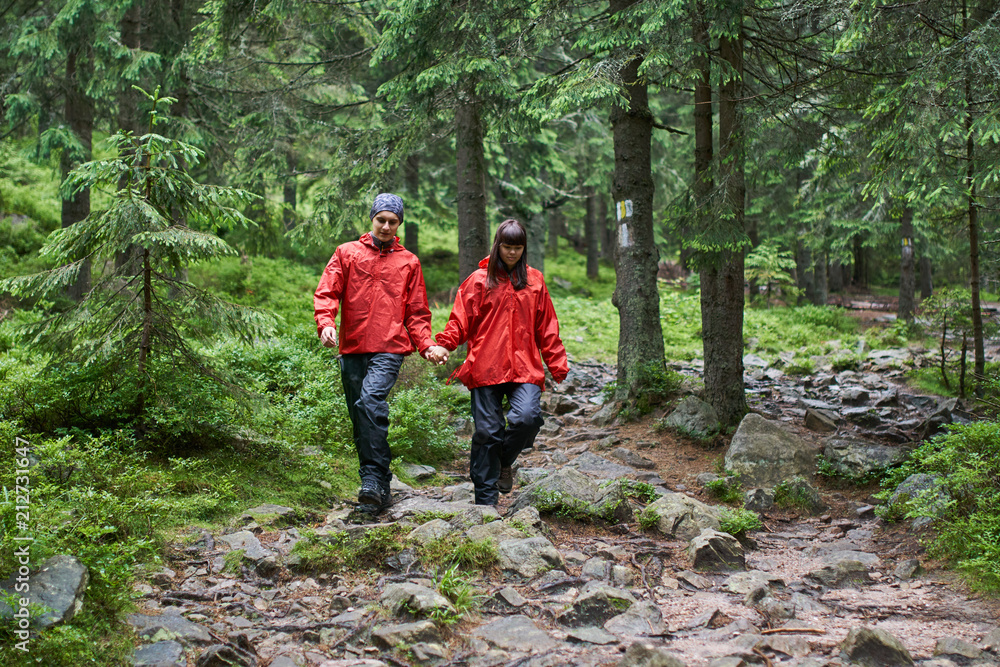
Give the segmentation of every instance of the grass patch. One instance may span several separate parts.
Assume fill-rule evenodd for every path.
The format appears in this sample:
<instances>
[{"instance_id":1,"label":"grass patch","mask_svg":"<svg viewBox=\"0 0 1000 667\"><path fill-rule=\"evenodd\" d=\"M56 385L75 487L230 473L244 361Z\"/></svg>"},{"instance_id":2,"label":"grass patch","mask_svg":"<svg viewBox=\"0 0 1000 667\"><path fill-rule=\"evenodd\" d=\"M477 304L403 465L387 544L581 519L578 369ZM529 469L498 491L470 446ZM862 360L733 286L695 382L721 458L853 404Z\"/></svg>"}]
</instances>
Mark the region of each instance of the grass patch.
<instances>
[{"instance_id":1,"label":"grass patch","mask_svg":"<svg viewBox=\"0 0 1000 667\"><path fill-rule=\"evenodd\" d=\"M417 549L422 561L429 564L439 564L464 570L472 570L487 571L498 563L499 557L496 544L490 540L473 540L455 535L450 535L443 538L431 541Z\"/></svg>"},{"instance_id":2,"label":"grass patch","mask_svg":"<svg viewBox=\"0 0 1000 667\"><path fill-rule=\"evenodd\" d=\"M300 558L300 569L312 572L329 572L346 568L357 569L369 569L382 567L386 559L397 554L405 548L406 542L403 535L405 528L396 524L387 524L360 531L348 530L320 539L313 533L306 533L306 539L298 542L292 549L292 553Z\"/></svg>"}]
</instances>

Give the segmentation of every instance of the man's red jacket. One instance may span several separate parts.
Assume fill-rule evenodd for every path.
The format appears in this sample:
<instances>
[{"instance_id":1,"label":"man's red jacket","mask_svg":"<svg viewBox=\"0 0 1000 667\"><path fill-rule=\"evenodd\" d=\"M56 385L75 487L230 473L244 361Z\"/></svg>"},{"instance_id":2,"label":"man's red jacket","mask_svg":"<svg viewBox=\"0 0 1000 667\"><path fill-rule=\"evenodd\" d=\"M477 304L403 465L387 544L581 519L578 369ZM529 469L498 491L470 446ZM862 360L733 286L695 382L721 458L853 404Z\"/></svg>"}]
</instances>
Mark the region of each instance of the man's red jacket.
<instances>
[{"instance_id":1,"label":"man's red jacket","mask_svg":"<svg viewBox=\"0 0 1000 667\"><path fill-rule=\"evenodd\" d=\"M421 353L434 344L431 338L431 317L419 259L402 246L397 236L388 248L381 250L375 245L370 232L361 236L359 240L339 246L327 265L314 295L314 314L319 334L326 327L335 325L337 313L341 311L341 325L338 330L340 353L345 354L376 353L410 354L417 348Z\"/></svg>"}]
</instances>

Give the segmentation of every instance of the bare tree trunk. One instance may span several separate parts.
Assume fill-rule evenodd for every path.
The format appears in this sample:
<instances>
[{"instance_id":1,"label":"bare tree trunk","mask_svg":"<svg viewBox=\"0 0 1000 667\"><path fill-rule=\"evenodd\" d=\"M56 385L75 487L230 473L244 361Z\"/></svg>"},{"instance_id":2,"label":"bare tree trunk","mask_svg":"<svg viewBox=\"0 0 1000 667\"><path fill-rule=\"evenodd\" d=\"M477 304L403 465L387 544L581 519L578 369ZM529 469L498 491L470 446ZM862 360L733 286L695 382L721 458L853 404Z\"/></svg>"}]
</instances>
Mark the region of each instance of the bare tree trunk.
<instances>
[{"instance_id":1,"label":"bare tree trunk","mask_svg":"<svg viewBox=\"0 0 1000 667\"><path fill-rule=\"evenodd\" d=\"M457 156L457 210L459 237L459 279L462 281L477 269L481 259L490 253L489 224L486 213L486 169L483 142L483 131L478 102L468 90L455 112Z\"/></svg>"},{"instance_id":2,"label":"bare tree trunk","mask_svg":"<svg viewBox=\"0 0 1000 667\"><path fill-rule=\"evenodd\" d=\"M815 258L814 273L814 283L815 287L813 304L820 306L826 306L829 294L828 283L827 256L825 252L819 252Z\"/></svg>"},{"instance_id":3,"label":"bare tree trunk","mask_svg":"<svg viewBox=\"0 0 1000 667\"><path fill-rule=\"evenodd\" d=\"M617 281L612 301L619 312L620 326L617 366L616 399L629 400L636 398L643 389L643 367L662 370L665 366L657 284L658 253L654 241L652 209L654 190L651 168L651 145L653 121L648 105L648 93L646 83L640 79L638 72L643 60L641 54L629 53L630 59L620 73L628 103L627 107L616 105L611 110L615 160L612 192L618 224L618 247L615 263ZM610 11L618 14L634 4L637 0L611 0Z\"/></svg>"},{"instance_id":4,"label":"bare tree trunk","mask_svg":"<svg viewBox=\"0 0 1000 667\"><path fill-rule=\"evenodd\" d=\"M807 302L811 303L815 303L815 290L813 268L813 262L810 251L802 241L800 236L796 241L796 278L797 286L801 291L801 295L798 300L799 303Z\"/></svg>"},{"instance_id":5,"label":"bare tree trunk","mask_svg":"<svg viewBox=\"0 0 1000 667\"><path fill-rule=\"evenodd\" d=\"M79 49L72 49L67 55L64 100L64 112L66 121L71 131L83 147L82 155L76 155L68 148L63 149L61 161L61 173L63 181L77 165L91 159L94 116L94 105L85 92L81 83L78 68ZM90 188L86 187L62 201L61 226L66 228L86 218L90 211ZM88 258L81 266L76 282L67 288L66 295L76 301L81 301L90 289L91 275L91 265ZM80 64L89 71L89 66Z\"/></svg>"},{"instance_id":6,"label":"bare tree trunk","mask_svg":"<svg viewBox=\"0 0 1000 667\"><path fill-rule=\"evenodd\" d=\"M596 280L599 276L599 259L600 255L598 217L597 211L598 201L594 186L587 187L585 230L587 256L586 272L589 279Z\"/></svg>"},{"instance_id":7,"label":"bare tree trunk","mask_svg":"<svg viewBox=\"0 0 1000 667\"><path fill-rule=\"evenodd\" d=\"M932 268L930 258L924 255L919 258L919 281L921 293L921 299L927 299L933 295Z\"/></svg>"},{"instance_id":8,"label":"bare tree trunk","mask_svg":"<svg viewBox=\"0 0 1000 667\"><path fill-rule=\"evenodd\" d=\"M839 260L835 260L830 262L828 274L828 291L831 293L837 293L843 290L843 268Z\"/></svg>"},{"instance_id":9,"label":"bare tree trunk","mask_svg":"<svg viewBox=\"0 0 1000 667\"><path fill-rule=\"evenodd\" d=\"M715 253L707 267L702 271L701 294L705 392L708 402L715 408L724 427L736 426L748 410L743 385L743 361L744 258L743 249L731 249ZM720 56L730 65L720 82L719 109L720 149L720 174L725 185L726 207L732 217L730 223L734 239L744 232L745 195L743 134L740 108L743 95L743 56L742 11L740 7L738 36L720 38Z\"/></svg>"},{"instance_id":10,"label":"bare tree trunk","mask_svg":"<svg viewBox=\"0 0 1000 667\"><path fill-rule=\"evenodd\" d=\"M598 224L602 234L601 245L602 258L608 263L613 264L617 250L617 237L615 233L615 228L608 215L607 195L603 192L598 195L597 208L597 212Z\"/></svg>"},{"instance_id":11,"label":"bare tree trunk","mask_svg":"<svg viewBox=\"0 0 1000 667\"><path fill-rule=\"evenodd\" d=\"M559 249L559 239L564 236L566 227L565 222L565 215L561 207L553 207L548 214L548 235L547 252L554 259L558 257Z\"/></svg>"},{"instance_id":12,"label":"bare tree trunk","mask_svg":"<svg viewBox=\"0 0 1000 667\"><path fill-rule=\"evenodd\" d=\"M853 241L854 267L852 285L859 287L867 287L868 283L866 253L866 249L863 245L863 240L860 234L854 236Z\"/></svg>"},{"instance_id":13,"label":"bare tree trunk","mask_svg":"<svg viewBox=\"0 0 1000 667\"><path fill-rule=\"evenodd\" d=\"M975 161L975 136L973 125L972 109L974 105L971 88L971 73L966 59L965 88L966 110L965 114L966 144L966 188L968 192L968 227L970 250L970 283L972 318L972 328L974 352L974 380L977 384L985 379L985 358L983 326L980 291L979 229L978 216L977 189L975 179L976 170ZM969 35L967 2L963 0L963 34Z\"/></svg>"},{"instance_id":14,"label":"bare tree trunk","mask_svg":"<svg viewBox=\"0 0 1000 667\"><path fill-rule=\"evenodd\" d=\"M420 175L420 158L418 154L412 154L407 157L404 168L404 178L408 201L415 204L419 197ZM404 222L404 231L405 235L404 246L412 253L419 256L419 223L415 218Z\"/></svg>"},{"instance_id":15,"label":"bare tree trunk","mask_svg":"<svg viewBox=\"0 0 1000 667\"><path fill-rule=\"evenodd\" d=\"M906 206L903 211L900 225L901 239L901 249L900 280L897 316L899 320L910 322L914 320L915 300L915 275L913 227L913 218L914 212L912 207Z\"/></svg>"}]
</instances>

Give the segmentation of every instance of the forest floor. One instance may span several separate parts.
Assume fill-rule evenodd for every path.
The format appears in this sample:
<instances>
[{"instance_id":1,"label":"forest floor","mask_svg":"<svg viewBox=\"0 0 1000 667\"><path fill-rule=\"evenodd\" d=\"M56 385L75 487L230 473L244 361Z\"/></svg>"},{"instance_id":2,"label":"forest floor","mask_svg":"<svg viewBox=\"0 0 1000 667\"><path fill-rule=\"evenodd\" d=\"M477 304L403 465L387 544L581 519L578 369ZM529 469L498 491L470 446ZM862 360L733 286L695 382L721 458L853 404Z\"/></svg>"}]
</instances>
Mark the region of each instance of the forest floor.
<instances>
[{"instance_id":1,"label":"forest floor","mask_svg":"<svg viewBox=\"0 0 1000 667\"><path fill-rule=\"evenodd\" d=\"M871 645L849 656L843 643L854 627L873 627L893 635L919 665L1000 665L1000 600L974 594L956 575L926 556L924 543L933 527L915 531L907 523L887 524L872 513L877 487L813 481L827 507L819 516L776 507L763 514L764 529L751 535L755 547L746 551L746 572L692 572L687 542L631 522L613 525L542 515L541 522L510 510L531 470L549 474L574 465L599 479L627 476L713 504L697 476L718 471L729 442L722 435L704 444L658 426L662 411L624 425L598 426L592 422L601 386L612 379L612 368L593 363L583 369L593 382L557 389L578 406L571 413L548 417L549 427L519 462L523 473L512 494L501 497L496 516L473 507L463 460L433 477L455 482L412 488L395 481L395 505L372 525L351 525L349 500L314 521L282 519L283 508L267 508L234 524L229 535L194 530L171 546L172 562L139 586L145 597L131 621L146 643L137 656L173 651L173 662L135 663L184 666L227 664L332 667L394 665L546 666L563 665L674 665L662 650L689 666L736 667L749 664L814 666L851 664L873 650L877 664L909 664L908 659ZM450 582L439 563L422 562L411 547L419 535L452 535L470 541L476 530L523 538L502 543L508 551L546 541L548 572L526 575L500 563ZM827 435L807 430L788 392L802 381L782 378L754 394L750 406L818 448ZM370 562L343 560L344 545L366 544L378 552L378 531L394 527L412 539ZM328 567L302 562L293 547L298 543L327 543ZM631 598L610 616L598 610L600 582ZM853 578L829 586L813 575L846 563L863 565ZM609 457L611 448L625 449L651 463L645 468L623 471L621 462ZM869 374L896 392L914 392L894 376L884 379L874 369ZM443 598L433 599L435 589L450 595L460 614ZM576 616L592 614L591 623L570 622ZM863 431L844 422L841 433Z\"/></svg>"}]
</instances>

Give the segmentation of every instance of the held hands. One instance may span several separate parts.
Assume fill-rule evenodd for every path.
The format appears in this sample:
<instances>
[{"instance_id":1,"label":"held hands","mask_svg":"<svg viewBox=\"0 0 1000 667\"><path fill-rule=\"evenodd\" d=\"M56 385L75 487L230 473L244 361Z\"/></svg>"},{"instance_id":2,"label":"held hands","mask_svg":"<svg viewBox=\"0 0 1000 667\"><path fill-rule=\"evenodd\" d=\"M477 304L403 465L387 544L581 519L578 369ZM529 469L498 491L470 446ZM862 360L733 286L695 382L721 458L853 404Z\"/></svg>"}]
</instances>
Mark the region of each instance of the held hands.
<instances>
[{"instance_id":1,"label":"held hands","mask_svg":"<svg viewBox=\"0 0 1000 667\"><path fill-rule=\"evenodd\" d=\"M430 347L425 351L423 356L428 360L439 365L441 365L447 362L449 357L449 353L447 349L441 346L435 345Z\"/></svg>"},{"instance_id":2,"label":"held hands","mask_svg":"<svg viewBox=\"0 0 1000 667\"><path fill-rule=\"evenodd\" d=\"M338 338L337 331L335 326L327 326L320 332L320 339L324 347L338 347Z\"/></svg>"}]
</instances>

